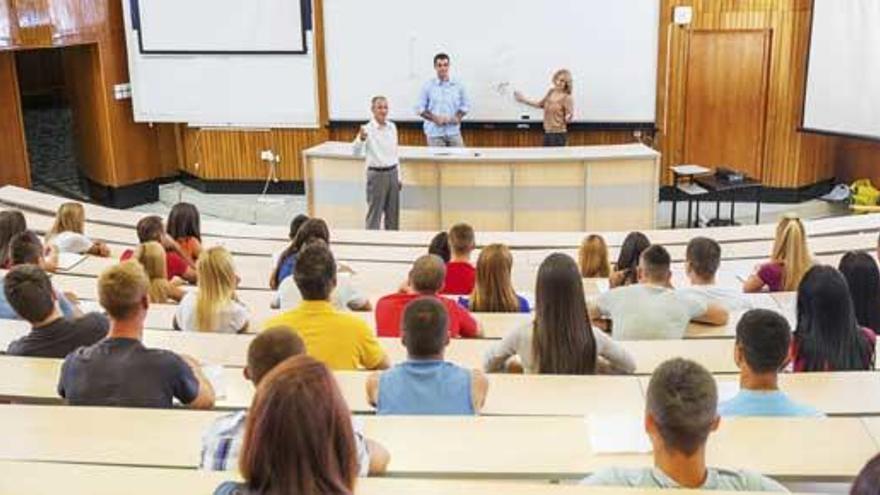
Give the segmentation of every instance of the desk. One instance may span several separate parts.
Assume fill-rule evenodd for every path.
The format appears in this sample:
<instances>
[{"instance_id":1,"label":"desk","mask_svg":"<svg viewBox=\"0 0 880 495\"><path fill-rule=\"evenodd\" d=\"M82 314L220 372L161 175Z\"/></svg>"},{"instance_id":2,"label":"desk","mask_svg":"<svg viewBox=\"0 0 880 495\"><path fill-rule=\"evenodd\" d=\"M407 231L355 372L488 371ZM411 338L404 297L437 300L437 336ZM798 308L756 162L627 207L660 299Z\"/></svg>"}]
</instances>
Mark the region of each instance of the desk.
<instances>
[{"instance_id":1,"label":"desk","mask_svg":"<svg viewBox=\"0 0 880 495\"><path fill-rule=\"evenodd\" d=\"M391 454L390 476L458 476L492 478L577 478L601 468L613 466L649 466L652 460L648 454L616 455L595 455L589 447L587 422L581 417L362 417L365 434L386 446ZM11 460L69 462L160 467L194 467L198 463L202 431L221 413L196 411L92 408L9 405L0 407L0 459ZM853 478L878 448L859 418L794 419L759 419L723 420L720 429L709 439L708 458L709 464L757 470L780 479L807 479L817 481L847 480Z\"/></svg>"},{"instance_id":2,"label":"desk","mask_svg":"<svg viewBox=\"0 0 880 495\"><path fill-rule=\"evenodd\" d=\"M736 182L721 180L714 175L708 175L695 177L695 182L712 193L716 193L716 220L720 220L720 213L721 195L729 192L730 198L730 226L735 225L735 204L737 191L752 189L756 190L756 206L755 225L760 224L761 192L763 187L759 181L749 177L745 177L742 181ZM697 206L698 210L697 216L699 217L699 202Z\"/></svg>"},{"instance_id":3,"label":"desk","mask_svg":"<svg viewBox=\"0 0 880 495\"><path fill-rule=\"evenodd\" d=\"M650 229L654 227L659 189L659 153L641 144L555 148L488 148L442 149L406 146L400 147L400 175L403 186L401 200L401 230L444 230L458 221L467 221L478 231L575 231L613 229ZM309 214L321 217L336 228L363 228L366 203L363 158L354 156L351 143L327 142L302 152Z\"/></svg>"}]
</instances>

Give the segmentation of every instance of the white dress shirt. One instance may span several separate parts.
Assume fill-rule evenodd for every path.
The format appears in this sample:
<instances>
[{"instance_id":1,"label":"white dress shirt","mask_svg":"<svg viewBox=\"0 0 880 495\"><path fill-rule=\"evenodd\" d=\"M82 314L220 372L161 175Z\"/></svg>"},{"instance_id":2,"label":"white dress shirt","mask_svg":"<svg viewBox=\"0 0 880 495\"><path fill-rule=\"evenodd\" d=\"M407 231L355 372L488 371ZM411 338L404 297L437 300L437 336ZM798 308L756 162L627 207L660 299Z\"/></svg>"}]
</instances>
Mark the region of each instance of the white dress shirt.
<instances>
[{"instance_id":1,"label":"white dress shirt","mask_svg":"<svg viewBox=\"0 0 880 495\"><path fill-rule=\"evenodd\" d=\"M359 156L364 156L367 168L388 168L399 164L398 151L398 134L395 124L388 120L384 126L379 124L375 119L371 119L365 126L368 134L366 140L361 140L359 131L354 141L354 155Z\"/></svg>"}]
</instances>

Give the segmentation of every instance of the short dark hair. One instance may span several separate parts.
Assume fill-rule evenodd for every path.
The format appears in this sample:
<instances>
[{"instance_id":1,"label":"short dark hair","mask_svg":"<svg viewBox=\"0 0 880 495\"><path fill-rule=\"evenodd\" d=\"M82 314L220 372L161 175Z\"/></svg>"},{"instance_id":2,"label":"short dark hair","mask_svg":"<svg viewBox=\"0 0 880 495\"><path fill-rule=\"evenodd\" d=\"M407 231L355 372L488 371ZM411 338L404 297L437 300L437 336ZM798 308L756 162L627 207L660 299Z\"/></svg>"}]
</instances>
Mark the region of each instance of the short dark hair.
<instances>
[{"instance_id":1,"label":"short dark hair","mask_svg":"<svg viewBox=\"0 0 880 495\"><path fill-rule=\"evenodd\" d=\"M438 256L446 263L448 263L451 257L448 233L444 231L436 234L431 241L428 248L428 254L433 254Z\"/></svg>"},{"instance_id":2,"label":"short dark hair","mask_svg":"<svg viewBox=\"0 0 880 495\"><path fill-rule=\"evenodd\" d=\"M29 322L36 323L45 320L51 313L54 307L53 290L49 277L41 268L32 264L24 264L15 267L7 273L4 279L4 292L9 304L18 315Z\"/></svg>"},{"instance_id":3,"label":"short dark hair","mask_svg":"<svg viewBox=\"0 0 880 495\"><path fill-rule=\"evenodd\" d=\"M654 244L650 246L642 252L641 256L640 267L649 279L656 279L664 276L669 273L671 264L671 258L667 250L661 245Z\"/></svg>"},{"instance_id":4,"label":"short dark hair","mask_svg":"<svg viewBox=\"0 0 880 495\"><path fill-rule=\"evenodd\" d=\"M405 307L403 315L402 328L405 338L405 344L409 355L413 357L421 357L434 355L442 351L446 344L448 336L448 315L445 307L436 297L422 297L412 301Z\"/></svg>"},{"instance_id":5,"label":"short dark hair","mask_svg":"<svg viewBox=\"0 0 880 495\"><path fill-rule=\"evenodd\" d=\"M305 214L298 214L291 220L289 228L289 238L291 241L294 240L297 234L301 227L305 222L309 220L309 216Z\"/></svg>"},{"instance_id":6,"label":"short dark hair","mask_svg":"<svg viewBox=\"0 0 880 495\"><path fill-rule=\"evenodd\" d=\"M792 337L789 323L783 316L776 312L765 309L752 309L743 314L736 327L736 342L742 350L746 362L750 369L757 373L767 373L778 372L787 358Z\"/></svg>"},{"instance_id":7,"label":"short dark hair","mask_svg":"<svg viewBox=\"0 0 880 495\"><path fill-rule=\"evenodd\" d=\"M328 299L335 285L336 269L336 264L332 253L324 241L312 241L304 246L299 252L294 271L294 280L304 300L320 301Z\"/></svg>"},{"instance_id":8,"label":"short dark hair","mask_svg":"<svg viewBox=\"0 0 880 495\"><path fill-rule=\"evenodd\" d=\"M698 276L705 279L714 277L719 269L721 257L721 247L715 240L705 237L694 237L688 244L686 250L686 259L692 271Z\"/></svg>"},{"instance_id":9,"label":"short dark hair","mask_svg":"<svg viewBox=\"0 0 880 495\"><path fill-rule=\"evenodd\" d=\"M717 415L717 388L712 376L702 365L679 357L663 363L653 372L646 395L647 413L652 417L667 448L692 456L699 448L705 444Z\"/></svg>"},{"instance_id":10,"label":"short dark hair","mask_svg":"<svg viewBox=\"0 0 880 495\"><path fill-rule=\"evenodd\" d=\"M139 243L143 243L151 241L160 241L163 233L163 226L161 217L153 215L142 218L137 224L136 229Z\"/></svg>"},{"instance_id":11,"label":"short dark hair","mask_svg":"<svg viewBox=\"0 0 880 495\"><path fill-rule=\"evenodd\" d=\"M276 366L287 359L297 355L306 354L305 345L302 340L291 328L283 326L277 326L265 330L252 340L248 347L247 360L247 367L250 373L250 379L257 385L264 376Z\"/></svg>"},{"instance_id":12,"label":"short dark hair","mask_svg":"<svg viewBox=\"0 0 880 495\"><path fill-rule=\"evenodd\" d=\"M10 242L10 261L13 266L25 264L38 264L43 255L43 245L39 237L32 231L27 230L13 236Z\"/></svg>"},{"instance_id":13,"label":"short dark hair","mask_svg":"<svg viewBox=\"0 0 880 495\"><path fill-rule=\"evenodd\" d=\"M449 61L450 59L449 55L443 52L440 52L435 55L433 59L433 63L436 67L436 65L438 61L443 60Z\"/></svg>"}]
</instances>

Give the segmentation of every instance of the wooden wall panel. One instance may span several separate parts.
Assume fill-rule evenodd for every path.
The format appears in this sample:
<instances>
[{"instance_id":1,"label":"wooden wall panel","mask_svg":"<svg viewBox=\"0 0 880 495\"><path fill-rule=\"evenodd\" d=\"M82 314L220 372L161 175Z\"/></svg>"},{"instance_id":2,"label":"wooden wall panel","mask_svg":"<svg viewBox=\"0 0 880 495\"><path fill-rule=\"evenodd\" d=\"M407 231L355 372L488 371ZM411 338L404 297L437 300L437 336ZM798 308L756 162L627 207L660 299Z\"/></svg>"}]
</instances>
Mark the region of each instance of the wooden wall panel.
<instances>
[{"instance_id":1,"label":"wooden wall panel","mask_svg":"<svg viewBox=\"0 0 880 495\"><path fill-rule=\"evenodd\" d=\"M840 138L836 164L836 175L840 180L850 183L856 179L865 178L871 179L875 186L880 186L880 142L869 141L865 140Z\"/></svg>"},{"instance_id":2,"label":"wooden wall panel","mask_svg":"<svg viewBox=\"0 0 880 495\"><path fill-rule=\"evenodd\" d=\"M12 184L30 187L30 177L27 153L17 80L14 53L9 51L0 51L0 184Z\"/></svg>"}]
</instances>

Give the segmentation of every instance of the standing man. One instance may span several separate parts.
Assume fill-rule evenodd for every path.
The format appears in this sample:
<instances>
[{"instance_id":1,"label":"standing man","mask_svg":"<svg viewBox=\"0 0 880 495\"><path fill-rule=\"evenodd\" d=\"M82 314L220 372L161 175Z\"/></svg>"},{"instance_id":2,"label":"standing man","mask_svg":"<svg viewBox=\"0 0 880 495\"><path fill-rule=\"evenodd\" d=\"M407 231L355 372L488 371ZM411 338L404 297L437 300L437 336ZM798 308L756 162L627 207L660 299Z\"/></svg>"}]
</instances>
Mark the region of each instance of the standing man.
<instances>
[{"instance_id":1,"label":"standing man","mask_svg":"<svg viewBox=\"0 0 880 495\"><path fill-rule=\"evenodd\" d=\"M368 210L366 218L366 229L378 230L383 216L386 230L399 230L399 196L401 187L398 168L398 134L395 124L387 119L388 111L388 102L384 96L376 96L372 98L371 107L373 118L366 124L362 126L354 141L354 152L356 156L365 156L367 171L367 196Z\"/></svg>"},{"instance_id":2,"label":"standing man","mask_svg":"<svg viewBox=\"0 0 880 495\"><path fill-rule=\"evenodd\" d=\"M427 82L422 88L416 112L424 119L424 131L426 135L428 147L464 147L460 125L462 118L468 113L470 105L463 86L449 77L450 59L446 53L440 53L434 56L434 66L437 77Z\"/></svg>"}]
</instances>

